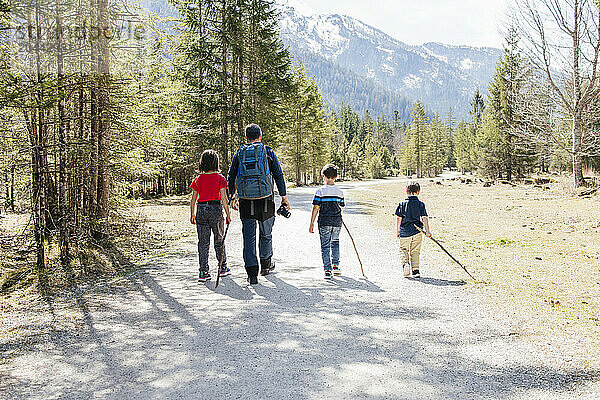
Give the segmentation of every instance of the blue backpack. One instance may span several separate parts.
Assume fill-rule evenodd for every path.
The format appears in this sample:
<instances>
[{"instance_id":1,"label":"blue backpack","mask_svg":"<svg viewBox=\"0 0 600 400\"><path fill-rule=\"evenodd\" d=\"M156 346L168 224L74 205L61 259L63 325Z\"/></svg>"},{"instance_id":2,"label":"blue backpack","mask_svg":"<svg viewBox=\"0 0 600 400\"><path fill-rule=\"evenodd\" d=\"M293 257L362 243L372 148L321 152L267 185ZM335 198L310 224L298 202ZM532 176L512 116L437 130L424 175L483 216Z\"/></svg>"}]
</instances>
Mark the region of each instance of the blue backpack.
<instances>
[{"instance_id":1,"label":"blue backpack","mask_svg":"<svg viewBox=\"0 0 600 400\"><path fill-rule=\"evenodd\" d=\"M241 146L237 154L239 162L239 167L236 182L237 192L240 198L245 199L260 199L269 197L273 195L273 180L270 169L267 155L266 148L263 144L259 142L247 144Z\"/></svg>"}]
</instances>

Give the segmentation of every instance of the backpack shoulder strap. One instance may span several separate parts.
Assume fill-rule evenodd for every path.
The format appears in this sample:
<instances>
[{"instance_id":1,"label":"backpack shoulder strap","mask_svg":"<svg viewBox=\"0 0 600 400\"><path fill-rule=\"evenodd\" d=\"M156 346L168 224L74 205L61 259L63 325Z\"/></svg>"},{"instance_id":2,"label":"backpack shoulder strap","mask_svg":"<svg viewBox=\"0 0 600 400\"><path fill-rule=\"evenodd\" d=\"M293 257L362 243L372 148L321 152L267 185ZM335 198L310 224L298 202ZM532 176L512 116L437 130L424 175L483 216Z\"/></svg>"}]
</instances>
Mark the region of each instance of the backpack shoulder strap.
<instances>
[{"instance_id":1,"label":"backpack shoulder strap","mask_svg":"<svg viewBox=\"0 0 600 400\"><path fill-rule=\"evenodd\" d=\"M239 156L238 159L241 155L241 159L240 161L242 164L245 163L246 159L246 151L248 147L248 144L245 144L241 145L238 151Z\"/></svg>"}]
</instances>

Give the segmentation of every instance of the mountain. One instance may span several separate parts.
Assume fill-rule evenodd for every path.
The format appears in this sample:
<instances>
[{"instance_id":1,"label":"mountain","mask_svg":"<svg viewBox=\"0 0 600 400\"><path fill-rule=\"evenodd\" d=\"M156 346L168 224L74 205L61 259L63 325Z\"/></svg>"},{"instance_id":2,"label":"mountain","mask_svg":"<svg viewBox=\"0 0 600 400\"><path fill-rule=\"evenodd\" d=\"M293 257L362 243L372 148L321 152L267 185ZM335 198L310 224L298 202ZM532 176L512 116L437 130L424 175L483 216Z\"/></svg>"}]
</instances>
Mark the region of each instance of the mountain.
<instances>
[{"instance_id":1,"label":"mountain","mask_svg":"<svg viewBox=\"0 0 600 400\"><path fill-rule=\"evenodd\" d=\"M309 75L314 77L326 103L333 110L339 108L341 104L348 104L361 115L368 111L374 116L385 114L390 117L397 110L399 114L399 120L411 122L410 112L414 102L392 90L383 87L371 79L364 77L329 61L320 55L309 53L295 53L294 58L302 62L307 67Z\"/></svg>"},{"instance_id":2,"label":"mountain","mask_svg":"<svg viewBox=\"0 0 600 400\"><path fill-rule=\"evenodd\" d=\"M431 110L444 115L452 108L454 115L460 118L467 116L471 97L477 87L484 93L495 70L496 64L502 53L499 49L483 47L453 46L430 42L420 46L408 45L352 17L336 14L317 14L300 0L277 0L281 16L281 38L294 56L305 64L310 74L314 76L326 100L334 107L342 99L357 109L365 109L365 97L357 94L369 89L374 97L409 103L420 100ZM371 109L375 114L383 112L388 114L395 105L376 102ZM340 71L339 76L332 75L339 81L332 88L331 71Z\"/></svg>"},{"instance_id":3,"label":"mountain","mask_svg":"<svg viewBox=\"0 0 600 400\"><path fill-rule=\"evenodd\" d=\"M280 37L295 59L301 61L315 79L327 104L335 110L343 101L361 113L368 109L372 115L391 115L397 110L402 120L410 122L410 109L416 100L421 100L429 112L436 112L446 116L451 108L455 117L467 118L471 97L477 87L484 94L502 53L500 49L445 45L440 43L429 43L419 46L408 45L354 18L337 14L317 14L301 0L277 0L276 6L281 14ZM176 18L179 13L167 0L140 0L138 5L159 15Z\"/></svg>"}]
</instances>

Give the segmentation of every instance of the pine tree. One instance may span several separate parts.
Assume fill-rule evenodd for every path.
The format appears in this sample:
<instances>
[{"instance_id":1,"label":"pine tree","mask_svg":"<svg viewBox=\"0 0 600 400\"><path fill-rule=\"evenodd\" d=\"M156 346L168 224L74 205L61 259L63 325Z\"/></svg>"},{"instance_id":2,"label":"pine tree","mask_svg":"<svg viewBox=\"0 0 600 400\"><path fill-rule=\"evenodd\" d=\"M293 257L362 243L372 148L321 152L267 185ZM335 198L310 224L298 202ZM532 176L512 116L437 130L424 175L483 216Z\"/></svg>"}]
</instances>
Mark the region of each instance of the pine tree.
<instances>
[{"instance_id":1,"label":"pine tree","mask_svg":"<svg viewBox=\"0 0 600 400\"><path fill-rule=\"evenodd\" d=\"M416 173L418 177L423 177L423 151L426 144L425 139L425 135L427 130L428 120L423 106L420 101L417 101L413 107L411 113L412 121L408 127L407 132L407 144L405 147L403 157L403 162L408 176L412 170Z\"/></svg>"},{"instance_id":2,"label":"pine tree","mask_svg":"<svg viewBox=\"0 0 600 400\"><path fill-rule=\"evenodd\" d=\"M243 127L249 123L258 123L263 130L265 143L275 147L279 144L285 127L282 105L282 99L291 92L290 57L278 36L278 16L272 0L179 0L176 5L182 15L182 24L176 64L181 78L185 84L188 105L189 139L199 151L206 147L218 148L224 164L228 164L233 152L243 140ZM199 153L190 154L190 159L198 159Z\"/></svg>"},{"instance_id":3,"label":"pine tree","mask_svg":"<svg viewBox=\"0 0 600 400\"><path fill-rule=\"evenodd\" d=\"M448 160L448 155L450 150L448 144L448 138L450 134L449 128L443 123L439 115L435 114L434 118L431 119L426 132L423 153L423 163L428 172L428 176L436 176L441 173Z\"/></svg>"},{"instance_id":4,"label":"pine tree","mask_svg":"<svg viewBox=\"0 0 600 400\"><path fill-rule=\"evenodd\" d=\"M447 157L445 167L452 168L456 167L455 147L454 138L454 132L456 128L456 120L452 108L450 108L447 115L445 120L445 124L447 128L447 132L446 145L448 149Z\"/></svg>"},{"instance_id":5,"label":"pine tree","mask_svg":"<svg viewBox=\"0 0 600 400\"><path fill-rule=\"evenodd\" d=\"M286 127L284 139L285 146L282 146L285 164L291 166L294 172L296 184L299 185L308 183L310 177L314 181L318 179L317 169L323 163L328 150L327 144L330 137L330 130L325 120L324 105L318 88L313 78L307 78L303 64L298 64L294 67L293 82L294 91L287 96L284 107L286 118Z\"/></svg>"},{"instance_id":6,"label":"pine tree","mask_svg":"<svg viewBox=\"0 0 600 400\"><path fill-rule=\"evenodd\" d=\"M457 168L461 169L463 171L473 171L477 167L475 150L476 144L476 136L471 124L461 121L458 125L454 133L454 137L456 161Z\"/></svg>"},{"instance_id":7,"label":"pine tree","mask_svg":"<svg viewBox=\"0 0 600 400\"><path fill-rule=\"evenodd\" d=\"M518 47L518 36L516 28L512 27L509 31L506 40L507 44L504 50L504 54L497 66L496 72L490 84L489 91L490 92L485 120L480 133L480 152L482 156L480 166L487 175L493 174L499 177L506 176L510 181L515 173L522 175L532 162L532 149L525 143L519 140L518 132L522 130L523 121L519 113L523 87L530 74L520 54Z\"/></svg>"},{"instance_id":8,"label":"pine tree","mask_svg":"<svg viewBox=\"0 0 600 400\"><path fill-rule=\"evenodd\" d=\"M471 108L470 113L472 120L468 123L460 122L454 134L455 150L457 167L464 171L474 171L477 167L477 143L478 133L481 128L482 120L485 107L485 103L483 97L478 89L474 93L471 103Z\"/></svg>"},{"instance_id":9,"label":"pine tree","mask_svg":"<svg viewBox=\"0 0 600 400\"><path fill-rule=\"evenodd\" d=\"M352 176L349 158L349 152L351 144L358 133L358 128L360 124L360 118L357 113L353 110L348 105L342 104L337 112L332 113L333 122L336 128L337 135L334 136L332 151L332 159L337 161L340 171L341 178L344 179L348 176Z\"/></svg>"}]
</instances>

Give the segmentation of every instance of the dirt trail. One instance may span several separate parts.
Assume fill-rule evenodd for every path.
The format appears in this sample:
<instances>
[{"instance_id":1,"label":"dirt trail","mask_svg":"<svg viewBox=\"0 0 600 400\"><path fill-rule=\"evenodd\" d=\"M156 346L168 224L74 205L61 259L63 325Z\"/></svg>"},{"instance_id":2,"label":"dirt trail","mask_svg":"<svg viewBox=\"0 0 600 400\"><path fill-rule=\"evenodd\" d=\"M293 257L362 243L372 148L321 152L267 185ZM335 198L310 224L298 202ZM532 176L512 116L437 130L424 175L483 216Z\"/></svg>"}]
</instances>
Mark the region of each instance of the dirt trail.
<instances>
[{"instance_id":1,"label":"dirt trail","mask_svg":"<svg viewBox=\"0 0 600 400\"><path fill-rule=\"evenodd\" d=\"M598 399L598 390L591 371L563 364L561 355L550 348L520 340L510 322L490 314L475 296L466 292L464 282L439 279L434 272L448 261L429 243L423 247L423 278L417 281L402 279L395 233L375 228L370 215L373 205L352 202L352 192L369 189L371 183L343 184L348 202L345 219L361 251L368 279L362 278L349 238L343 234L341 244L343 276L328 282L323 280L317 235L307 234L313 188L293 189L289 196L293 207L291 219L278 218L274 230L276 273L260 280L260 285L250 287L245 283L241 252L241 226L237 215L229 232L227 248L233 273L215 291L213 282L198 285L194 230L179 240L167 256L126 277L119 285L101 285L77 292L70 301L77 311L74 324L55 330L21 351L17 342L3 342L1 349L12 357L0 366L2 397L51 399L58 398L287 399ZM186 206L174 206L169 218L187 218ZM65 315L57 304L56 315Z\"/></svg>"}]
</instances>

